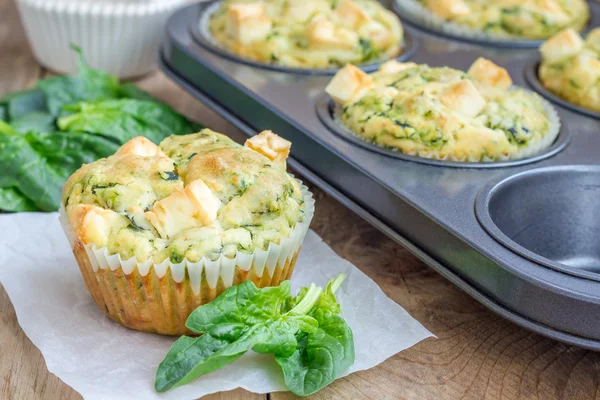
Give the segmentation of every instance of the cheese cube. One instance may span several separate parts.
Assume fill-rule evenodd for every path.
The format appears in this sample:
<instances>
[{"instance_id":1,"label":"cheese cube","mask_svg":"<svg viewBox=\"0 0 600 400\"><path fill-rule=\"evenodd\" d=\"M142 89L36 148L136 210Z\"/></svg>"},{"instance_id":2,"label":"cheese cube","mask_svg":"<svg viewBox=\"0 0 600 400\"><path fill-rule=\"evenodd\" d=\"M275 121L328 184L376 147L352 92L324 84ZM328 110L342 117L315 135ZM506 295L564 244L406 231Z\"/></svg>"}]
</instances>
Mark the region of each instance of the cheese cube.
<instances>
[{"instance_id":1,"label":"cheese cube","mask_svg":"<svg viewBox=\"0 0 600 400\"><path fill-rule=\"evenodd\" d=\"M570 69L569 74L576 83L579 83L579 86L584 87L587 85L593 84L600 79L600 60L593 56L585 54L582 54L576 57Z\"/></svg>"},{"instance_id":2,"label":"cheese cube","mask_svg":"<svg viewBox=\"0 0 600 400\"><path fill-rule=\"evenodd\" d=\"M202 180L198 179L190 183L182 190L175 191L169 196L155 203L151 210L144 214L157 231L162 238L168 239L182 231L199 226L209 225L216 220L218 211L221 206L221 202L212 192Z\"/></svg>"},{"instance_id":3,"label":"cheese cube","mask_svg":"<svg viewBox=\"0 0 600 400\"><path fill-rule=\"evenodd\" d=\"M285 169L286 167L286 160L289 155L291 146L291 142L288 141L273 133L272 131L267 130L261 132L257 135L245 141L245 146L262 154L275 163Z\"/></svg>"},{"instance_id":4,"label":"cheese cube","mask_svg":"<svg viewBox=\"0 0 600 400\"><path fill-rule=\"evenodd\" d=\"M355 29L359 27L363 24L369 21L369 17L367 13L355 2L350 0L346 0L341 3L337 8L334 13L335 16L342 25L349 28Z\"/></svg>"},{"instance_id":5,"label":"cheese cube","mask_svg":"<svg viewBox=\"0 0 600 400\"><path fill-rule=\"evenodd\" d=\"M540 48L540 52L544 62L550 63L554 63L573 56L577 54L582 50L584 43L579 34L573 29L569 28L556 34L546 41Z\"/></svg>"},{"instance_id":6,"label":"cheese cube","mask_svg":"<svg viewBox=\"0 0 600 400\"><path fill-rule=\"evenodd\" d=\"M402 63L394 60L390 60L380 65L378 72L386 74L393 74L417 66L417 64L413 63Z\"/></svg>"},{"instance_id":7,"label":"cheese cube","mask_svg":"<svg viewBox=\"0 0 600 400\"><path fill-rule=\"evenodd\" d=\"M167 157L166 155L159 147L149 140L147 138L139 136L132 139L127 142L122 146L119 149L116 153L116 155L135 155L145 157L152 157L154 156Z\"/></svg>"},{"instance_id":8,"label":"cheese cube","mask_svg":"<svg viewBox=\"0 0 600 400\"><path fill-rule=\"evenodd\" d=\"M467 4L462 0L426 0L426 5L430 8L433 13L444 19L449 20L457 18L463 16L469 15L471 11Z\"/></svg>"},{"instance_id":9,"label":"cheese cube","mask_svg":"<svg viewBox=\"0 0 600 400\"><path fill-rule=\"evenodd\" d=\"M599 52L600 52L600 28L595 28L589 32L586 38L586 45L591 48Z\"/></svg>"},{"instance_id":10,"label":"cheese cube","mask_svg":"<svg viewBox=\"0 0 600 400\"><path fill-rule=\"evenodd\" d=\"M348 64L337 72L325 89L325 90L337 103L345 103L358 101L361 97L365 95L368 90L374 87L374 83L372 79L368 74L356 67L350 64Z\"/></svg>"},{"instance_id":11,"label":"cheese cube","mask_svg":"<svg viewBox=\"0 0 600 400\"><path fill-rule=\"evenodd\" d=\"M316 49L354 49L358 45L359 35L351 30L340 27L338 28L330 21L323 19L316 19L307 27L305 32L309 42L309 45Z\"/></svg>"},{"instance_id":12,"label":"cheese cube","mask_svg":"<svg viewBox=\"0 0 600 400\"><path fill-rule=\"evenodd\" d=\"M492 86L502 89L509 89L512 85L512 80L506 69L503 68L484 58L480 57L472 64L468 71L468 74L477 81Z\"/></svg>"},{"instance_id":13,"label":"cheese cube","mask_svg":"<svg viewBox=\"0 0 600 400\"><path fill-rule=\"evenodd\" d=\"M227 16L225 27L227 34L233 39L243 44L248 44L265 39L272 29L272 21L266 14L266 9L264 4L260 3L243 3L239 4L233 4L228 7Z\"/></svg>"},{"instance_id":14,"label":"cheese cube","mask_svg":"<svg viewBox=\"0 0 600 400\"><path fill-rule=\"evenodd\" d=\"M97 206L85 204L77 204L69 209L69 220L78 238L85 244L95 244L99 247L106 247L110 234L113 229L117 230L127 226L130 222L127 217L119 214L114 211L101 208Z\"/></svg>"},{"instance_id":15,"label":"cheese cube","mask_svg":"<svg viewBox=\"0 0 600 400\"><path fill-rule=\"evenodd\" d=\"M486 104L485 100L470 80L462 80L449 86L444 92L440 98L441 102L451 109L467 117L473 118L482 111Z\"/></svg>"},{"instance_id":16,"label":"cheese cube","mask_svg":"<svg viewBox=\"0 0 600 400\"><path fill-rule=\"evenodd\" d=\"M285 13L285 16L290 19L297 22L306 22L307 20L315 15L324 14L330 12L331 8L327 2L320 0L287 0L287 9Z\"/></svg>"}]
</instances>

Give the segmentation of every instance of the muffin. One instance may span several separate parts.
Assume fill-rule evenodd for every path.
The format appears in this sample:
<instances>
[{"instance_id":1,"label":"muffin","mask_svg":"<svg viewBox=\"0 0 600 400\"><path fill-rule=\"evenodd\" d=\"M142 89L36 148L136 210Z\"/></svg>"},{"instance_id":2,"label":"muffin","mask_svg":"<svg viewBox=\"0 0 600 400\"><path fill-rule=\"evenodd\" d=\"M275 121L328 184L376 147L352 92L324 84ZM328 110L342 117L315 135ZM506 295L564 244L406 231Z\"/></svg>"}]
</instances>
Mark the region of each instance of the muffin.
<instances>
[{"instance_id":1,"label":"muffin","mask_svg":"<svg viewBox=\"0 0 600 400\"><path fill-rule=\"evenodd\" d=\"M382 64L378 71L369 75L349 64L337 73L325 89L336 103L335 116L338 122L359 138L378 146L411 155L434 159L473 162L482 162L517 159L531 155L550 145L558 135L559 125L557 114L547 102L534 93L512 86L512 81L506 70L483 58L479 58L466 73L449 67L434 68L424 65L392 61Z\"/></svg>"},{"instance_id":2,"label":"muffin","mask_svg":"<svg viewBox=\"0 0 600 400\"><path fill-rule=\"evenodd\" d=\"M244 58L259 62L281 66L301 68L336 68L348 63L359 64L388 59L398 56L401 52L403 39L403 29L396 15L383 7L376 0L284 0L244 1L226 0L216 4L217 8L212 12L208 12L208 20L203 22L208 30L207 34L220 46Z\"/></svg>"},{"instance_id":3,"label":"muffin","mask_svg":"<svg viewBox=\"0 0 600 400\"><path fill-rule=\"evenodd\" d=\"M472 0L397 0L400 6L404 7L421 21L455 33L461 33L467 36L482 34L491 38L543 40L566 28L584 29L590 16L589 8L585 0L492 0L488 1Z\"/></svg>"},{"instance_id":4,"label":"muffin","mask_svg":"<svg viewBox=\"0 0 600 400\"><path fill-rule=\"evenodd\" d=\"M314 211L314 203L308 190L286 172L286 161L291 143L268 131L261 132L241 146L222 134L205 129L195 134L168 137L158 146L140 136L123 145L113 156L83 166L69 178L63 189L61 220L87 286L97 304L107 316L126 327L142 331L173 335L190 333L184 325L188 315L197 307L213 300L228 287L251 279L258 287L277 285L291 277L298 253Z\"/></svg>"},{"instance_id":5,"label":"muffin","mask_svg":"<svg viewBox=\"0 0 600 400\"><path fill-rule=\"evenodd\" d=\"M600 27L589 32L585 40L573 29L567 29L553 36L540 47L542 59L539 69L539 79L546 88L558 96L570 102L600 113Z\"/></svg>"}]
</instances>

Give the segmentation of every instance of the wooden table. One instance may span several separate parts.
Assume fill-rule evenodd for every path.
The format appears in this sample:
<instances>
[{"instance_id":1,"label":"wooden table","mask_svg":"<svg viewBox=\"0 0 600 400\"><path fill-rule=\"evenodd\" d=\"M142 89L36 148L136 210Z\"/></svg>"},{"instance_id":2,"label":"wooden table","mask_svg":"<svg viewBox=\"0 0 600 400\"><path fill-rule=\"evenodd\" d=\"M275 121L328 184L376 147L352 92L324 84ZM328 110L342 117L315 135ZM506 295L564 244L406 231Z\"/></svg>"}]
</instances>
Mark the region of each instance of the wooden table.
<instances>
[{"instance_id":1,"label":"wooden table","mask_svg":"<svg viewBox=\"0 0 600 400\"><path fill-rule=\"evenodd\" d=\"M337 381L311 398L318 399L521 399L583 399L600 398L600 358L599 354L553 341L521 329L491 313L426 266L405 250L318 189L313 187L317 202L317 209L312 228L337 252L360 268L379 284L389 297L396 301L437 336L398 354L373 369L353 374ZM0 400L51 399L80 399L79 395L47 370L42 355L20 329L11 301L0 284ZM0 0L0 94L33 86L38 79L48 74L33 58L12 0ZM157 71L138 82L141 87L174 106L180 112L216 130L241 139L242 134L204 107ZM278 400L294 398L288 393L273 393L266 396L238 390L207 397L213 399L266 399Z\"/></svg>"}]
</instances>

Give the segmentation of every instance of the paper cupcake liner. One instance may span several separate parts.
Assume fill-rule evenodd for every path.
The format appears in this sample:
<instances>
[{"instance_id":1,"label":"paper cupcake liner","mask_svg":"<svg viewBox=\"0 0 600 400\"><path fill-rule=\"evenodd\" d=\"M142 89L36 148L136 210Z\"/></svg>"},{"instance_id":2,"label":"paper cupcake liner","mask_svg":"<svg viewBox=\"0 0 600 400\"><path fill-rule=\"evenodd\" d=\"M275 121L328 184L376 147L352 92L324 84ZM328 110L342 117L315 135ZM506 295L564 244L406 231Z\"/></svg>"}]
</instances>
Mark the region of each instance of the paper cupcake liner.
<instances>
[{"instance_id":1,"label":"paper cupcake liner","mask_svg":"<svg viewBox=\"0 0 600 400\"><path fill-rule=\"evenodd\" d=\"M333 112L333 118L338 126L355 137L366 142L385 149L396 151L403 154L429 159L444 161L472 163L483 163L518 160L536 155L553 144L557 137L560 131L561 125L560 119L556 110L552 104L540 96L528 90L523 89L540 99L542 104L544 111L548 118L550 127L548 133L538 140L507 155L502 155L496 158L484 156L478 158L470 156L466 157L458 157L454 155L446 153L440 154L440 150L405 152L397 149L381 146L376 143L366 140L356 133L341 120L342 106L336 103Z\"/></svg>"},{"instance_id":2,"label":"paper cupcake liner","mask_svg":"<svg viewBox=\"0 0 600 400\"><path fill-rule=\"evenodd\" d=\"M194 309L215 299L228 287L250 280L258 287L276 286L291 277L299 251L314 214L314 199L306 186L301 186L304 202L304 216L302 222L298 222L288 237L282 238L279 244L271 243L267 250L257 249L251 253L238 252L234 258L228 258L222 255L214 261L204 256L200 261L192 263L185 259L180 263L175 264L168 259L157 265L150 260L139 262L134 258L123 260L119 254L110 254L106 248L98 248L94 245L86 245L78 239L68 221L64 207L60 209L59 219L72 248L87 287L96 303L109 318L131 329L170 335L179 335L192 333L185 327L185 320Z\"/></svg>"},{"instance_id":3,"label":"paper cupcake liner","mask_svg":"<svg viewBox=\"0 0 600 400\"><path fill-rule=\"evenodd\" d=\"M543 39L536 39L526 38L515 35L496 35L476 29L451 21L447 21L437 16L425 6L416 0L395 0L395 4L398 12L406 16L413 21L418 23L429 29L437 31L452 36L456 36L479 41L504 42L533 42L531 41L541 42Z\"/></svg>"},{"instance_id":4,"label":"paper cupcake liner","mask_svg":"<svg viewBox=\"0 0 600 400\"><path fill-rule=\"evenodd\" d=\"M18 7L27 35L35 56L41 64L55 71L66 73L76 72L76 56L70 48L71 43L81 47L88 62L93 67L124 78L139 76L148 72L155 66L164 26L170 14L188 0L125 2L119 2L52 0L17 0Z\"/></svg>"},{"instance_id":5,"label":"paper cupcake liner","mask_svg":"<svg viewBox=\"0 0 600 400\"><path fill-rule=\"evenodd\" d=\"M222 3L220 0L205 8L200 17L198 25L198 30L201 37L211 45L231 58L255 65L288 72L297 72L301 71L306 72L330 74L337 72L340 68L322 68L298 67L267 63L253 59L244 57L232 51L216 39L209 30L209 23L212 15L218 11ZM411 50L407 45L406 32L402 41L400 49L397 54L379 59L371 60L363 64L357 64L357 66L366 69L374 69L379 64L389 60L398 58L403 56L406 52Z\"/></svg>"}]
</instances>

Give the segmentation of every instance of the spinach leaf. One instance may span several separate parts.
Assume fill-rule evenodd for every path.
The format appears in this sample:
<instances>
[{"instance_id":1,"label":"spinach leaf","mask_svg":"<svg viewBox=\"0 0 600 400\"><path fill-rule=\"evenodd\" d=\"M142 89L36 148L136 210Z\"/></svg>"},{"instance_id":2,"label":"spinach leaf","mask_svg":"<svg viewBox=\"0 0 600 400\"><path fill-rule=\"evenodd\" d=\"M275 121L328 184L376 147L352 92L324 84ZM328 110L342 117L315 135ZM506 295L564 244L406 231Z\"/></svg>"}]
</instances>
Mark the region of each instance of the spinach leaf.
<instances>
[{"instance_id":1,"label":"spinach leaf","mask_svg":"<svg viewBox=\"0 0 600 400\"><path fill-rule=\"evenodd\" d=\"M30 131L23 135L4 122L0 122L0 169L2 173L0 177L0 187L5 188L11 187L30 200L39 209L46 211L57 211L60 204L62 186L68 177L84 163L88 163L114 153L119 148L116 144L104 138L91 135L67 132L44 132ZM10 211L7 207L0 206L0 208Z\"/></svg>"},{"instance_id":2,"label":"spinach leaf","mask_svg":"<svg viewBox=\"0 0 600 400\"><path fill-rule=\"evenodd\" d=\"M57 130L55 123L55 117L46 112L36 111L29 113L11 120L10 123L13 128L18 131L24 133L29 131L48 132L52 132Z\"/></svg>"},{"instance_id":3,"label":"spinach leaf","mask_svg":"<svg viewBox=\"0 0 600 400\"><path fill-rule=\"evenodd\" d=\"M45 95L47 107L51 114L57 116L61 111L63 105L84 101L93 101L101 99L109 99L118 97L119 93L119 85L118 78L101 71L90 68L87 64L79 47L75 46L71 46L78 55L78 71L76 75L70 76L58 76L45 79L38 82L37 86Z\"/></svg>"},{"instance_id":4,"label":"spinach leaf","mask_svg":"<svg viewBox=\"0 0 600 400\"><path fill-rule=\"evenodd\" d=\"M190 382L205 374L211 372L231 363L248 351L252 344L248 341L240 341L233 347L230 341L215 338L210 335L206 334L196 338L184 336L180 338L173 344L164 360L160 364L156 375L155 386L156 391L163 392L170 389Z\"/></svg>"},{"instance_id":5,"label":"spinach leaf","mask_svg":"<svg viewBox=\"0 0 600 400\"><path fill-rule=\"evenodd\" d=\"M142 100L148 100L157 102L161 102L155 98L147 92L139 88L134 84L130 82L126 82L119 86L118 95L119 98L128 98Z\"/></svg>"},{"instance_id":6,"label":"spinach leaf","mask_svg":"<svg viewBox=\"0 0 600 400\"><path fill-rule=\"evenodd\" d=\"M192 331L205 334L197 339L184 337L177 341L170 349L165 359L159 366L156 376L155 387L157 391L162 392L189 382L232 362L252 348L256 352L266 354L291 355L298 346L295 335L298 330L313 331L317 324L313 317L293 312L284 312L283 306L290 295L290 284L287 280L277 287L257 288L251 280L230 288L212 302L197 308L188 318L186 325Z\"/></svg>"},{"instance_id":7,"label":"spinach leaf","mask_svg":"<svg viewBox=\"0 0 600 400\"><path fill-rule=\"evenodd\" d=\"M24 91L11 93L4 96L0 101L0 109L5 110L1 113L5 114L0 119L9 122L17 118L23 117L25 115L34 112L46 112L47 110L44 94L43 92L37 89L32 89Z\"/></svg>"},{"instance_id":8,"label":"spinach leaf","mask_svg":"<svg viewBox=\"0 0 600 400\"><path fill-rule=\"evenodd\" d=\"M100 158L107 157L113 154L118 150L119 146L110 140L99 136L90 135L73 132L42 132L30 131L24 136L34 151L42 156L46 159L48 165L66 180L69 176L84 164L90 163Z\"/></svg>"},{"instance_id":9,"label":"spinach leaf","mask_svg":"<svg viewBox=\"0 0 600 400\"><path fill-rule=\"evenodd\" d=\"M117 99L115 100L103 100L91 103L83 102L65 106L65 110L74 113L58 119L58 126L61 130L65 130L97 134L112 138L117 142L121 144L137 136L144 136L157 144L170 134L184 134L193 132L193 126L183 117L166 105L147 100L127 99Z\"/></svg>"},{"instance_id":10,"label":"spinach leaf","mask_svg":"<svg viewBox=\"0 0 600 400\"><path fill-rule=\"evenodd\" d=\"M330 281L317 303L309 314L317 320L319 327L311 332L299 332L297 341L298 345L296 350L290 357L275 356L276 360L283 370L286 385L295 395L304 396L312 394L331 383L344 371L354 363L354 347L352 331L340 315L341 311L334 294L341 283L343 276Z\"/></svg>"},{"instance_id":11,"label":"spinach leaf","mask_svg":"<svg viewBox=\"0 0 600 400\"><path fill-rule=\"evenodd\" d=\"M17 212L36 211L37 209L36 205L30 200L21 193L17 188L13 187L0 187L0 210L8 212Z\"/></svg>"},{"instance_id":12,"label":"spinach leaf","mask_svg":"<svg viewBox=\"0 0 600 400\"><path fill-rule=\"evenodd\" d=\"M198 338L183 337L176 341L157 370L155 385L157 391L162 392L187 383L234 361L250 349L262 354L273 354L283 371L286 384L291 391L302 396L314 393L330 383L354 362L354 348L352 331L340 316L341 310L334 294L345 277L341 275L328 283L324 291L313 284L300 290L297 296L291 298L289 280L279 286L259 289L250 281L229 288L220 296L212 302L197 308L188 318L186 326L195 332L204 334Z\"/></svg>"},{"instance_id":13,"label":"spinach leaf","mask_svg":"<svg viewBox=\"0 0 600 400\"><path fill-rule=\"evenodd\" d=\"M3 173L0 177L0 187L15 187L24 195L28 197L40 209L46 211L57 211L61 196L60 189L65 179L57 174L48 164L45 158L33 150L24 136L18 133L2 122L0 128L0 169Z\"/></svg>"}]
</instances>

